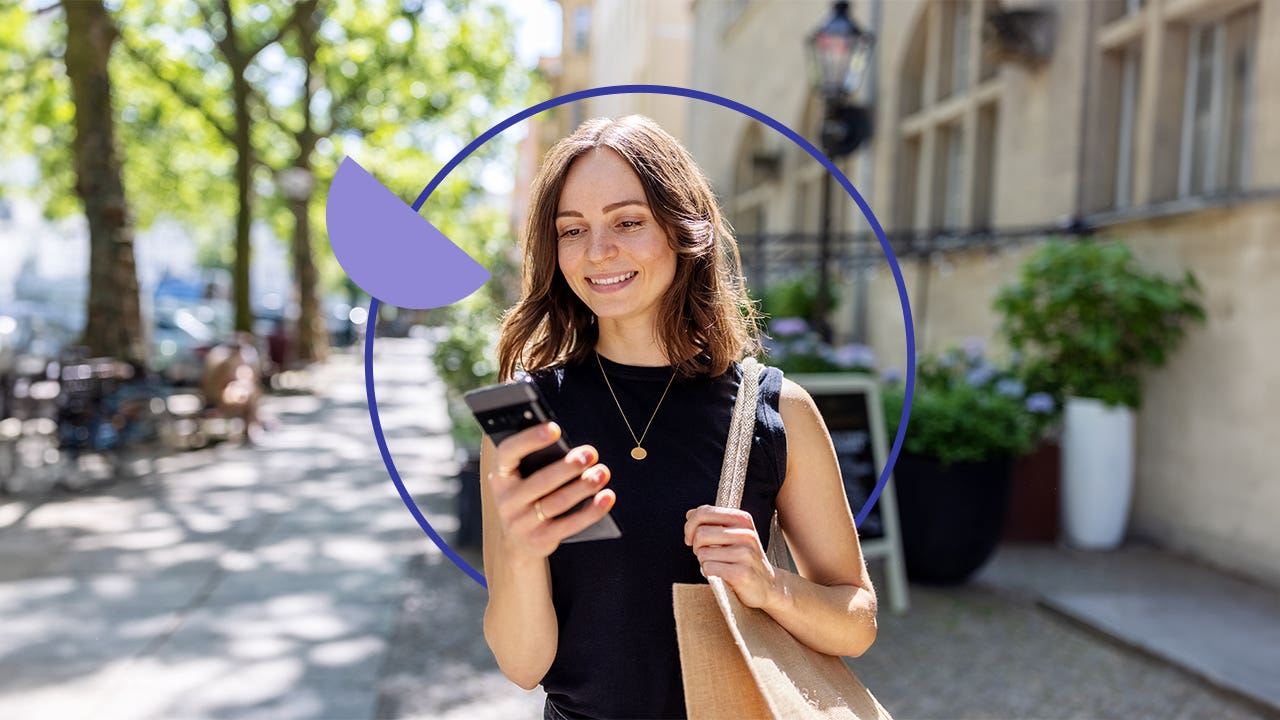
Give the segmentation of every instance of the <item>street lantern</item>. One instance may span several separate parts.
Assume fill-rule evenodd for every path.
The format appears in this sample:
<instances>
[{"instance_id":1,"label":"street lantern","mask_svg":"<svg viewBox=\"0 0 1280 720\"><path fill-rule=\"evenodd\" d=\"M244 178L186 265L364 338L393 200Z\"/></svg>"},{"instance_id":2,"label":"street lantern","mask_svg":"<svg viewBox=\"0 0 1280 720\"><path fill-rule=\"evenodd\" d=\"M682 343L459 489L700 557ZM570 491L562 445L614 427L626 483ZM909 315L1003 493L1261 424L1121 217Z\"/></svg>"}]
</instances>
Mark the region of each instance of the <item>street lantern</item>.
<instances>
[{"instance_id":1,"label":"street lantern","mask_svg":"<svg viewBox=\"0 0 1280 720\"><path fill-rule=\"evenodd\" d=\"M849 2L842 0L834 3L832 16L811 35L808 42L811 77L815 87L825 99L835 99L855 93L858 89L865 75L874 40L872 35L862 30L849 16Z\"/></svg>"},{"instance_id":2,"label":"street lantern","mask_svg":"<svg viewBox=\"0 0 1280 720\"><path fill-rule=\"evenodd\" d=\"M870 63L874 37L862 29L849 17L849 2L840 0L834 3L830 18L814 31L808 40L810 74L816 90L824 100L824 118L821 133L822 151L833 161L857 149L871 134L871 114L867 109L850 103L847 97L858 91ZM818 275L818 289L813 321L822 339L829 343L834 337L827 315L830 307L831 212L832 181L830 173L825 173L822 190L822 212L819 242Z\"/></svg>"}]
</instances>

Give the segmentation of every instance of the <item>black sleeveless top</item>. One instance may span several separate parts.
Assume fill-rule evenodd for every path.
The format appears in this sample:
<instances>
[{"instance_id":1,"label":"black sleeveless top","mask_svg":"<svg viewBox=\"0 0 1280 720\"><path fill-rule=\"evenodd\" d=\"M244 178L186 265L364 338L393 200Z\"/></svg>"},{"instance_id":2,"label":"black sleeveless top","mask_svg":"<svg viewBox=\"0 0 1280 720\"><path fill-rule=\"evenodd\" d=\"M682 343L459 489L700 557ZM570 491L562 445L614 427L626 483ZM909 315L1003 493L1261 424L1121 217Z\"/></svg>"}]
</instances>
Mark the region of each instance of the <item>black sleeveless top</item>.
<instances>
[{"instance_id":1,"label":"black sleeveless top","mask_svg":"<svg viewBox=\"0 0 1280 720\"><path fill-rule=\"evenodd\" d=\"M612 513L623 534L618 539L561 545L549 558L553 599L559 627L557 655L542 682L551 710L569 718L673 718L686 716L672 603L672 583L704 583L694 551L682 541L686 512L703 504L714 504L732 411L742 374L738 364L719 377L675 381L656 414L643 444L649 455L640 462L629 455L634 445L617 403L638 435L642 432L671 377L671 368L626 366L600 358L618 400L612 398L593 355L584 362L536 372L530 376L543 393L570 445L592 444L613 473L609 486L618 496ZM782 372L768 367L762 374L755 430L741 507L753 516L763 546L767 547L775 499L786 472L786 442L779 409Z\"/></svg>"}]
</instances>

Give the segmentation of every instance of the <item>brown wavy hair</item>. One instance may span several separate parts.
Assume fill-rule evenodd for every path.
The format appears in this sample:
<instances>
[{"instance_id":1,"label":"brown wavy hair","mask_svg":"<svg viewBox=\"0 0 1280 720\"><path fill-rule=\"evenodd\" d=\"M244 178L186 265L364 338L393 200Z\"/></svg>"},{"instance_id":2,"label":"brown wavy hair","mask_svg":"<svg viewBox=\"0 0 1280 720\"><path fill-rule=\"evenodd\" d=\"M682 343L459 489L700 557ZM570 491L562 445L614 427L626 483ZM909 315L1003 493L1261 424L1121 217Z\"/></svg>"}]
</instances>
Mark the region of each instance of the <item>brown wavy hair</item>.
<instances>
[{"instance_id":1,"label":"brown wavy hair","mask_svg":"<svg viewBox=\"0 0 1280 720\"><path fill-rule=\"evenodd\" d=\"M498 346L499 374L509 380L519 368L530 371L585 359L594 349L599 335L595 315L574 293L559 268L555 218L566 176L574 160L597 148L609 148L623 157L636 173L644 189L646 201L676 254L675 277L659 308L658 343L679 377L716 376L727 371L733 362L760 351L756 308L746 293L737 244L708 181L682 144L649 118L633 115L617 119L591 118L550 149L533 183L525 233L521 299L504 315Z\"/></svg>"}]
</instances>

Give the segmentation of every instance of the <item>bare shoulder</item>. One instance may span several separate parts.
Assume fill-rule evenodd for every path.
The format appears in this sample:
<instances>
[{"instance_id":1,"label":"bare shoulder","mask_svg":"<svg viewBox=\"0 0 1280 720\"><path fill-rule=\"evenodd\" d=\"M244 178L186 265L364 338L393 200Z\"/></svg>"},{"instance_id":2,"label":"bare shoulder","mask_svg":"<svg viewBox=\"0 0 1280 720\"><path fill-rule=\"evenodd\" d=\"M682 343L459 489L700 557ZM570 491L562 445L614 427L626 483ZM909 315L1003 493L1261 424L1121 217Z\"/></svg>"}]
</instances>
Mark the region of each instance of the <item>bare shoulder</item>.
<instances>
[{"instance_id":1,"label":"bare shoulder","mask_svg":"<svg viewBox=\"0 0 1280 720\"><path fill-rule=\"evenodd\" d=\"M820 412L810 394L796 382L784 377L782 383L779 406L779 410L785 427L789 430L799 430L812 429L814 425L821 426L822 424Z\"/></svg>"}]
</instances>

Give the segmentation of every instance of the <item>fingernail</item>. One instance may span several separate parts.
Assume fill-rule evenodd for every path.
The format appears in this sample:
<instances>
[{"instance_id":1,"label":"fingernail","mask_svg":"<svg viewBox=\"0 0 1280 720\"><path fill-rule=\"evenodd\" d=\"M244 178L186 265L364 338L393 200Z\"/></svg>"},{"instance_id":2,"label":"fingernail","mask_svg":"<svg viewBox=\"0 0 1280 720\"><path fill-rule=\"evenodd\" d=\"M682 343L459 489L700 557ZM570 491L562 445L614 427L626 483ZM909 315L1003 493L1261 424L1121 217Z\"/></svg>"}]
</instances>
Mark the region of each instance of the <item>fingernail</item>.
<instances>
[{"instance_id":1,"label":"fingernail","mask_svg":"<svg viewBox=\"0 0 1280 720\"><path fill-rule=\"evenodd\" d=\"M553 422L547 424L543 429L543 436L547 438L551 438L555 436L559 429L558 425Z\"/></svg>"},{"instance_id":2,"label":"fingernail","mask_svg":"<svg viewBox=\"0 0 1280 720\"><path fill-rule=\"evenodd\" d=\"M604 474L602 470L598 469L594 469L584 474L589 483L594 485L598 485L604 481Z\"/></svg>"}]
</instances>

